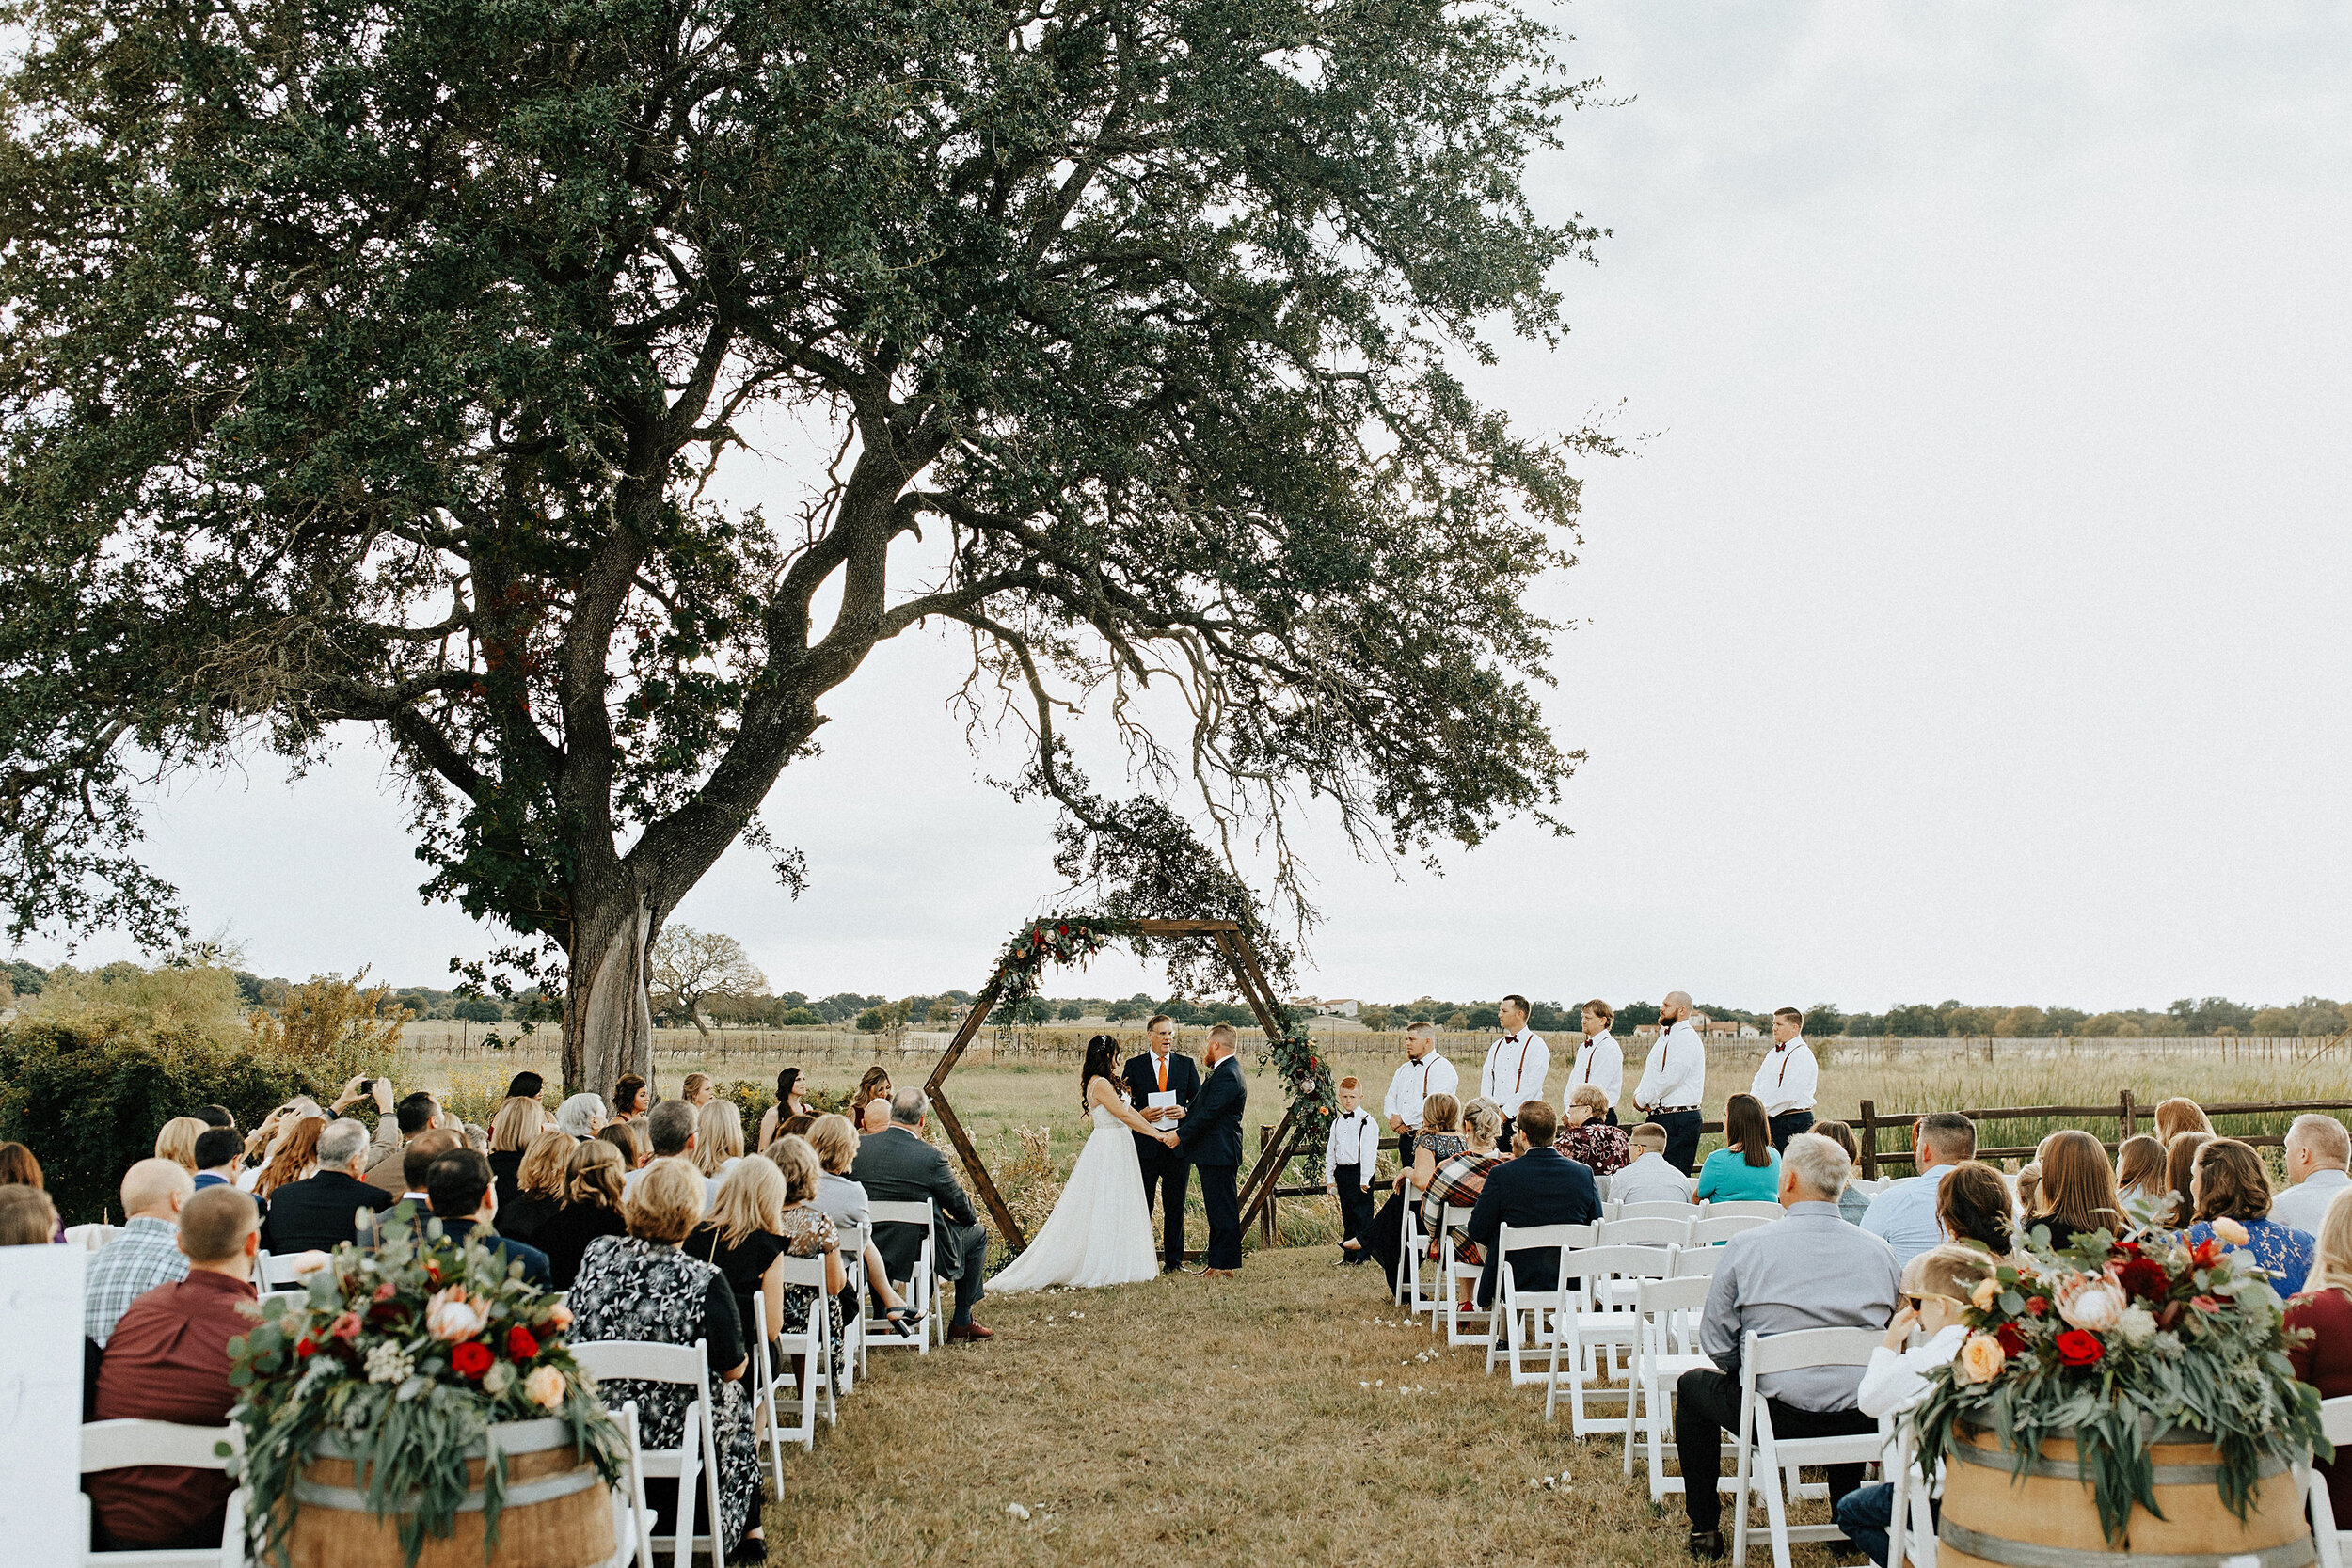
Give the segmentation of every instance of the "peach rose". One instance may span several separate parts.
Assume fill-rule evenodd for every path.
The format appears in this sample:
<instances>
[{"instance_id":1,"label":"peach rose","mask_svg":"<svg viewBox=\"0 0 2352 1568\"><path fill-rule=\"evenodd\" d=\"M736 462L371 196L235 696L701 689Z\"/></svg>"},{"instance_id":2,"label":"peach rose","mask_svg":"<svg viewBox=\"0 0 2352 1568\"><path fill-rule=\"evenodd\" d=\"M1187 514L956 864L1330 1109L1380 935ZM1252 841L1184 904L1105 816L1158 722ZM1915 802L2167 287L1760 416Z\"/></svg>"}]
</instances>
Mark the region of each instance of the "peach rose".
<instances>
[{"instance_id":1,"label":"peach rose","mask_svg":"<svg viewBox=\"0 0 2352 1568\"><path fill-rule=\"evenodd\" d=\"M1959 1381L1969 1384L1987 1383L1997 1377L2005 1366L2007 1356L1994 1337L1985 1334L1972 1334L1963 1343L1956 1359L1956 1371Z\"/></svg>"},{"instance_id":2,"label":"peach rose","mask_svg":"<svg viewBox=\"0 0 2352 1568\"><path fill-rule=\"evenodd\" d=\"M2242 1223L2229 1216L2218 1216L2210 1223L2213 1233L2226 1244L2233 1246L2244 1246L2250 1241L2249 1232Z\"/></svg>"},{"instance_id":3,"label":"peach rose","mask_svg":"<svg viewBox=\"0 0 2352 1568\"><path fill-rule=\"evenodd\" d=\"M533 1402L549 1410L557 1409L565 1398L566 1386L564 1373L555 1367L544 1365L531 1371L524 1383L524 1395Z\"/></svg>"},{"instance_id":4,"label":"peach rose","mask_svg":"<svg viewBox=\"0 0 2352 1568\"><path fill-rule=\"evenodd\" d=\"M558 1300L549 1309L545 1321L559 1329L568 1328L574 1321L573 1315L567 1305Z\"/></svg>"},{"instance_id":5,"label":"peach rose","mask_svg":"<svg viewBox=\"0 0 2352 1568\"><path fill-rule=\"evenodd\" d=\"M2073 1327L2091 1332L2103 1332L2115 1327L2128 1303L2120 1286L2104 1275L2094 1276L2061 1291L2059 1301L2059 1314Z\"/></svg>"},{"instance_id":6,"label":"peach rose","mask_svg":"<svg viewBox=\"0 0 2352 1568\"><path fill-rule=\"evenodd\" d=\"M1994 1276L1988 1275L1977 1284L1971 1294L1971 1302L1979 1311L1990 1310L2000 1292L1999 1283Z\"/></svg>"}]
</instances>

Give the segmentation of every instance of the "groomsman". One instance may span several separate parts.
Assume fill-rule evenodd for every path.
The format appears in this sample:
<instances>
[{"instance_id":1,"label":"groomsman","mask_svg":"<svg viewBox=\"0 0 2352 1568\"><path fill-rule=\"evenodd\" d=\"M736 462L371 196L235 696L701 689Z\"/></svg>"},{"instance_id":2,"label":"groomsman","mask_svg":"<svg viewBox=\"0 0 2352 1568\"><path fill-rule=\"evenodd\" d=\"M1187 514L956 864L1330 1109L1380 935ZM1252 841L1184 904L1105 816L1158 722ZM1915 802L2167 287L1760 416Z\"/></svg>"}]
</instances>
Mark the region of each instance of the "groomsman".
<instances>
[{"instance_id":1,"label":"groomsman","mask_svg":"<svg viewBox=\"0 0 2352 1568\"><path fill-rule=\"evenodd\" d=\"M1122 1073L1133 1107L1152 1124L1175 1131L1199 1090L1201 1080L1192 1058L1173 1053L1174 1023L1167 1014L1157 1014L1147 1022L1148 1049L1126 1062ZM1164 1273L1183 1273L1184 1223L1191 1164L1184 1148L1169 1148L1155 1137L1134 1133L1143 1180L1148 1219L1156 1196L1162 1210ZM1151 1095L1173 1092L1174 1108L1152 1107Z\"/></svg>"},{"instance_id":2,"label":"groomsman","mask_svg":"<svg viewBox=\"0 0 2352 1568\"><path fill-rule=\"evenodd\" d=\"M1598 1089L1608 1098L1609 1107L1605 1117L1606 1125L1619 1125L1615 1107L1622 1095L1623 1061L1622 1051L1611 1033L1614 1011L1607 1002L1596 999L1581 1006L1581 1024L1585 1038L1579 1051L1564 1095L1586 1085Z\"/></svg>"},{"instance_id":3,"label":"groomsman","mask_svg":"<svg viewBox=\"0 0 2352 1568\"><path fill-rule=\"evenodd\" d=\"M1705 1044L1693 1022L1694 1007L1689 993L1678 990L1669 993L1660 1010L1661 1032L1650 1052L1633 1100L1637 1110L1667 1131L1664 1159L1686 1176L1695 1174L1706 1072Z\"/></svg>"},{"instance_id":4,"label":"groomsman","mask_svg":"<svg viewBox=\"0 0 2352 1568\"><path fill-rule=\"evenodd\" d=\"M1818 1062L1802 1034L1803 1013L1791 1006L1775 1010L1772 1022L1773 1047L1761 1063L1752 1082L1750 1092L1761 1102L1768 1117L1774 1149L1784 1151L1790 1137L1809 1130L1815 1119L1813 1112L1818 1088Z\"/></svg>"},{"instance_id":5,"label":"groomsman","mask_svg":"<svg viewBox=\"0 0 2352 1568\"><path fill-rule=\"evenodd\" d=\"M1540 1036L1526 1027L1530 1005L1522 995L1507 995L1498 1008L1502 1034L1488 1050L1481 1074L1481 1095L1494 1101L1504 1112L1502 1138L1507 1148L1520 1106L1530 1100L1543 1100L1549 1061L1549 1048Z\"/></svg>"},{"instance_id":6,"label":"groomsman","mask_svg":"<svg viewBox=\"0 0 2352 1568\"><path fill-rule=\"evenodd\" d=\"M1390 1128L1399 1140L1400 1167L1409 1169L1413 1160L1415 1136L1422 1119L1422 1107L1429 1094L1456 1094L1459 1077L1454 1066L1438 1053L1435 1045L1435 1023L1418 1020L1406 1030L1407 1060L1395 1070L1384 1101L1384 1112Z\"/></svg>"}]
</instances>

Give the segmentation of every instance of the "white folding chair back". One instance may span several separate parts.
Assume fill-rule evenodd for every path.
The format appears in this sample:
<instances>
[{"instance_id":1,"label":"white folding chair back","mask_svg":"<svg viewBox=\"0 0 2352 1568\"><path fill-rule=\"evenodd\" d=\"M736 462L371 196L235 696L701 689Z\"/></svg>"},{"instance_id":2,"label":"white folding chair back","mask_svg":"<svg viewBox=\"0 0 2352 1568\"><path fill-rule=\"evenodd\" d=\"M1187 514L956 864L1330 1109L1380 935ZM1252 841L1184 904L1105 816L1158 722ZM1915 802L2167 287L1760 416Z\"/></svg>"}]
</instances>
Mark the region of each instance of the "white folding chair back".
<instances>
[{"instance_id":1,"label":"white folding chair back","mask_svg":"<svg viewBox=\"0 0 2352 1568\"><path fill-rule=\"evenodd\" d=\"M876 1228L884 1224L920 1225L922 1240L910 1280L892 1282L894 1287L903 1284L902 1298L914 1318L914 1335L903 1338L890 1331L885 1319L874 1317L870 1294L860 1303L867 1329L875 1332L870 1343L876 1348L913 1348L920 1354L928 1354L935 1326L945 1344L945 1318L937 1309L938 1283L934 1253L936 1214L933 1200L870 1200L868 1215Z\"/></svg>"},{"instance_id":2,"label":"white folding chair back","mask_svg":"<svg viewBox=\"0 0 2352 1568\"><path fill-rule=\"evenodd\" d=\"M2327 1480L2314 1466L2307 1466L2304 1477L2320 1568L2344 1568L2346 1543L2352 1541L2352 1530L2341 1530L2333 1513ZM2321 1409L2324 1434L2337 1447L2341 1457L2352 1442L2352 1394L2322 1401Z\"/></svg>"},{"instance_id":3,"label":"white folding chair back","mask_svg":"<svg viewBox=\"0 0 2352 1568\"><path fill-rule=\"evenodd\" d=\"M119 1227L110 1224L91 1222L65 1227L64 1242L70 1247L78 1247L88 1252L98 1252L119 1233Z\"/></svg>"},{"instance_id":4,"label":"white folding chair back","mask_svg":"<svg viewBox=\"0 0 2352 1568\"><path fill-rule=\"evenodd\" d=\"M274 1255L264 1251L258 1253L256 1274L263 1291L302 1288L308 1276L297 1273L296 1264L306 1254Z\"/></svg>"},{"instance_id":5,"label":"white folding chair back","mask_svg":"<svg viewBox=\"0 0 2352 1568\"><path fill-rule=\"evenodd\" d=\"M1845 1435L1780 1440L1773 1433L1769 1401L1757 1393L1761 1378L1812 1367L1866 1367L1881 1335L1859 1327L1834 1327L1763 1336L1749 1331L1742 1342L1738 1507L1732 1559L1733 1568L1743 1568L1750 1528L1750 1492L1752 1484L1763 1491L1775 1568L1789 1568L1791 1543L1843 1540L1836 1524L1790 1526L1786 1518L1787 1506L1799 1466L1870 1463L1881 1458L1884 1440L1879 1431Z\"/></svg>"},{"instance_id":6,"label":"white folding chair back","mask_svg":"<svg viewBox=\"0 0 2352 1568\"><path fill-rule=\"evenodd\" d=\"M1457 1256L1453 1231L1468 1225L1473 1209L1447 1204L1443 1211L1438 1274L1445 1303L1443 1312L1446 1341L1449 1345L1472 1345L1485 1343L1489 1336L1491 1313L1475 1307L1474 1286L1483 1274L1483 1264L1463 1262ZM1462 1289L1466 1282L1472 1291L1472 1306L1461 1306Z\"/></svg>"},{"instance_id":7,"label":"white folding chair back","mask_svg":"<svg viewBox=\"0 0 2352 1568\"><path fill-rule=\"evenodd\" d=\"M696 1550L707 1551L715 1561L724 1555L718 1539L723 1516L717 1459L715 1408L706 1341L698 1338L691 1347L652 1340L571 1340L570 1346L580 1368L596 1383L623 1379L682 1385L695 1389L695 1400L686 1413L677 1445L671 1449L639 1450L638 1476L675 1479L677 1494L675 1531L669 1539L675 1568L689 1568ZM651 1556L659 1538L652 1533L653 1516L644 1505L641 1481L634 1500L641 1568L651 1568ZM703 1482L709 1532L697 1534L692 1528L696 1481Z\"/></svg>"},{"instance_id":8,"label":"white folding chair back","mask_svg":"<svg viewBox=\"0 0 2352 1568\"><path fill-rule=\"evenodd\" d=\"M1693 1221L1685 1245L1692 1247L1711 1247L1728 1240L1733 1236L1773 1223L1772 1218L1759 1214L1737 1214L1722 1215L1710 1214Z\"/></svg>"},{"instance_id":9,"label":"white folding chair back","mask_svg":"<svg viewBox=\"0 0 2352 1568\"><path fill-rule=\"evenodd\" d=\"M84 1475L136 1466L162 1465L219 1471L226 1467L227 1458L215 1453L215 1446L228 1443L232 1454L242 1451L242 1428L235 1425L203 1426L138 1419L115 1419L84 1424L79 1428L80 1472ZM207 1547L100 1552L90 1549L92 1513L87 1494L77 1494L84 1553L74 1560L87 1565L122 1565L126 1568L238 1568L244 1561L246 1491L240 1487L230 1497L221 1544Z\"/></svg>"},{"instance_id":10,"label":"white folding chair back","mask_svg":"<svg viewBox=\"0 0 2352 1568\"><path fill-rule=\"evenodd\" d=\"M1769 1220L1784 1217L1786 1211L1776 1200L1710 1200L1701 1205L1700 1220L1726 1217L1730 1215L1757 1215Z\"/></svg>"},{"instance_id":11,"label":"white folding chair back","mask_svg":"<svg viewBox=\"0 0 2352 1568\"><path fill-rule=\"evenodd\" d=\"M1680 1245L1687 1243L1692 1223L1688 1218L1638 1217L1602 1221L1596 1228L1596 1244L1602 1246L1630 1245L1652 1246Z\"/></svg>"},{"instance_id":12,"label":"white folding chair back","mask_svg":"<svg viewBox=\"0 0 2352 1568\"><path fill-rule=\"evenodd\" d=\"M783 1486L783 1444L791 1440L813 1451L818 1389L824 1387L827 1422L833 1425L834 1402L827 1365L830 1338L827 1332L829 1299L823 1291L823 1259L786 1259L785 1285L808 1284L806 1265L814 1262L818 1292L803 1328L794 1332L773 1331L774 1354L785 1358L804 1357L804 1374L796 1379L785 1367L772 1362L764 1291L755 1294L752 1302L757 1344L754 1355L755 1395L765 1419L773 1467L775 1494L781 1497ZM788 1427L778 1422L778 1389L792 1389L798 1396L798 1418Z\"/></svg>"},{"instance_id":13,"label":"white folding chair back","mask_svg":"<svg viewBox=\"0 0 2352 1568\"><path fill-rule=\"evenodd\" d=\"M1630 1430L1633 1393L1631 1359L1639 1345L1641 1319L1636 1308L1639 1281L1668 1277L1674 1254L1670 1247L1621 1244L1596 1244L1562 1260L1579 1278L1566 1313L1557 1320L1547 1383L1545 1418L1552 1420L1558 1398L1562 1350L1569 1352L1569 1397L1572 1433L1579 1438L1601 1431ZM1585 1404L1591 1397L1623 1400L1625 1415L1607 1419L1588 1414ZM1622 1350L1628 1356L1621 1387L1616 1356Z\"/></svg>"},{"instance_id":14,"label":"white folding chair back","mask_svg":"<svg viewBox=\"0 0 2352 1568\"><path fill-rule=\"evenodd\" d=\"M1915 1427L1899 1412L1891 1418L1882 1420L1882 1430L1890 1429L1892 1460L1885 1465L1885 1479L1893 1488L1890 1502L1887 1560L1892 1568L1903 1568L1907 1558L1913 1568L1935 1568L1937 1550L1933 1516L1930 1503L1931 1488L1918 1465Z\"/></svg>"},{"instance_id":15,"label":"white folding chair back","mask_svg":"<svg viewBox=\"0 0 2352 1568\"><path fill-rule=\"evenodd\" d=\"M1444 1302L1438 1289L1438 1266L1425 1256L1431 1238L1422 1228L1419 1216L1420 1199L1408 1181L1400 1231L1399 1302L1414 1316L1429 1311L1433 1328L1439 1326Z\"/></svg>"},{"instance_id":16,"label":"white folding chair back","mask_svg":"<svg viewBox=\"0 0 2352 1568\"><path fill-rule=\"evenodd\" d=\"M1692 1245L1675 1249L1670 1277L1710 1277L1723 1257L1723 1248L1713 1245Z\"/></svg>"},{"instance_id":17,"label":"white folding chair back","mask_svg":"<svg viewBox=\"0 0 2352 1568\"><path fill-rule=\"evenodd\" d=\"M1705 1275L1684 1275L1637 1281L1636 1310L1640 1325L1622 1467L1629 1478L1637 1435L1645 1454L1651 1502L1684 1489L1681 1478L1664 1474L1664 1459L1675 1450L1669 1429L1675 1386L1683 1372L1714 1365L1698 1346L1700 1319L1712 1280Z\"/></svg>"},{"instance_id":18,"label":"white folding chair back","mask_svg":"<svg viewBox=\"0 0 2352 1568\"><path fill-rule=\"evenodd\" d=\"M1490 1315L1486 1370L1490 1375L1499 1359L1507 1359L1511 1383L1515 1387L1543 1381L1544 1374L1521 1367L1521 1351L1532 1353L1549 1340L1550 1318L1572 1311L1565 1283L1545 1291L1522 1290L1509 1262L1510 1254L1542 1250L1554 1251L1565 1269L1567 1255L1592 1246L1594 1225L1559 1225L1517 1228L1506 1224L1501 1227L1495 1248L1501 1259ZM1528 1323L1523 1333L1519 1323L1524 1313ZM1564 1282L1568 1276L1565 1272L1556 1277Z\"/></svg>"},{"instance_id":19,"label":"white folding chair back","mask_svg":"<svg viewBox=\"0 0 2352 1568\"><path fill-rule=\"evenodd\" d=\"M836 1305L829 1309L842 1319L843 1365L831 1370L837 1380L839 1396L848 1397L865 1372L866 1302L864 1252L871 1238L867 1228L853 1223L835 1225L839 1252L852 1302L859 1304L857 1310L843 1312Z\"/></svg>"},{"instance_id":20,"label":"white folding chair back","mask_svg":"<svg viewBox=\"0 0 2352 1568\"><path fill-rule=\"evenodd\" d=\"M1695 1219L1699 1212L1698 1205L1692 1203L1665 1200L1646 1200L1621 1204L1613 1218L1634 1219Z\"/></svg>"}]
</instances>

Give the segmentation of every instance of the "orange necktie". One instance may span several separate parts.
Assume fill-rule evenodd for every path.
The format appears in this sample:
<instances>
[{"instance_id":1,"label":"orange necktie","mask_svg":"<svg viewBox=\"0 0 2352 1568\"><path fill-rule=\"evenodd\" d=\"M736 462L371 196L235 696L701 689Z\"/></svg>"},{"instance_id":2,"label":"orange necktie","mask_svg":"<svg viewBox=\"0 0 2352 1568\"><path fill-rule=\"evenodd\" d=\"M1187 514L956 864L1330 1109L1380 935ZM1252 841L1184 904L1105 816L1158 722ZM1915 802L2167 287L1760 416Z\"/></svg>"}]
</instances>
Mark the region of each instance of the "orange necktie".
<instances>
[{"instance_id":1,"label":"orange necktie","mask_svg":"<svg viewBox=\"0 0 2352 1568\"><path fill-rule=\"evenodd\" d=\"M1155 1057L1158 1065L1158 1088L1160 1092L1166 1092L1168 1085L1167 1072L1167 1060L1165 1056Z\"/></svg>"}]
</instances>

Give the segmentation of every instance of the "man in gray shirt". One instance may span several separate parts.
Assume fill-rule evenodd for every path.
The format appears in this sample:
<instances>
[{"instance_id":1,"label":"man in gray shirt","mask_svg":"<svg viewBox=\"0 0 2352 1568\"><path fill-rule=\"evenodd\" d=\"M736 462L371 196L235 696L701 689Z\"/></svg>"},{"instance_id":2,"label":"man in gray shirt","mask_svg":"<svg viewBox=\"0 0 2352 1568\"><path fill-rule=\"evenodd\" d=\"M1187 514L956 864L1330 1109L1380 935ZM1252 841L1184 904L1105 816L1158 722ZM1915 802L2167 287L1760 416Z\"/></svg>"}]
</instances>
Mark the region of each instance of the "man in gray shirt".
<instances>
[{"instance_id":1,"label":"man in gray shirt","mask_svg":"<svg viewBox=\"0 0 2352 1568\"><path fill-rule=\"evenodd\" d=\"M1701 1349L1721 1368L1686 1371L1677 1382L1674 1425L1684 1481L1692 1555L1714 1559L1724 1554L1718 1485L1724 1433L1738 1432L1740 1392L1740 1359L1744 1336L1849 1326L1883 1331L1897 1309L1900 1270L1887 1243L1842 1220L1836 1203L1852 1171L1844 1150L1824 1136L1808 1133L1792 1136L1784 1154L1778 1198L1787 1209L1786 1217L1731 1239L1716 1270L1701 1323ZM1878 1423L1855 1408L1861 1367L1805 1369L1760 1380L1777 1437L1797 1438L1872 1432ZM1828 1467L1831 1504L1861 1484L1862 1465Z\"/></svg>"}]
</instances>

